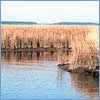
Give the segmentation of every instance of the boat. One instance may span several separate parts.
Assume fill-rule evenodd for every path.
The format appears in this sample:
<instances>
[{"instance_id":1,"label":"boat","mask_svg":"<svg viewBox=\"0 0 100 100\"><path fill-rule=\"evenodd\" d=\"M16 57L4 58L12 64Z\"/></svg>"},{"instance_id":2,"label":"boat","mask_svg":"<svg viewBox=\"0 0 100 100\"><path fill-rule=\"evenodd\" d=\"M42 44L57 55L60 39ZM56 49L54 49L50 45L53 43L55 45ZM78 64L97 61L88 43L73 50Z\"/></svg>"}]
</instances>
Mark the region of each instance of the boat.
<instances>
[{"instance_id":1,"label":"boat","mask_svg":"<svg viewBox=\"0 0 100 100\"><path fill-rule=\"evenodd\" d=\"M63 66L71 64L71 62L65 62L61 64L58 64L58 66Z\"/></svg>"}]
</instances>

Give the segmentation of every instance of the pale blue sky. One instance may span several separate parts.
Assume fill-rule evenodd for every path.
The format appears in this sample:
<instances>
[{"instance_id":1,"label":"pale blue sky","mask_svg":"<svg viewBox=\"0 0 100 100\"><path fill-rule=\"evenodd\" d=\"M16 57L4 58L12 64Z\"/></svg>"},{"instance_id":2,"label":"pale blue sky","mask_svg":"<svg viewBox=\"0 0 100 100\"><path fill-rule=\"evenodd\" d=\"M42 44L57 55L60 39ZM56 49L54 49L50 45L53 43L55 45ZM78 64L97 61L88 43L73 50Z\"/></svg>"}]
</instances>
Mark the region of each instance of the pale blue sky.
<instances>
[{"instance_id":1,"label":"pale blue sky","mask_svg":"<svg viewBox=\"0 0 100 100\"><path fill-rule=\"evenodd\" d=\"M1 11L2 9L1 16L1 20L4 21L29 21L41 23L48 23L65 22L91 22L98 23L99 21L99 2L97 1L23 1L25 2L21 1L2 1L1 6Z\"/></svg>"}]
</instances>

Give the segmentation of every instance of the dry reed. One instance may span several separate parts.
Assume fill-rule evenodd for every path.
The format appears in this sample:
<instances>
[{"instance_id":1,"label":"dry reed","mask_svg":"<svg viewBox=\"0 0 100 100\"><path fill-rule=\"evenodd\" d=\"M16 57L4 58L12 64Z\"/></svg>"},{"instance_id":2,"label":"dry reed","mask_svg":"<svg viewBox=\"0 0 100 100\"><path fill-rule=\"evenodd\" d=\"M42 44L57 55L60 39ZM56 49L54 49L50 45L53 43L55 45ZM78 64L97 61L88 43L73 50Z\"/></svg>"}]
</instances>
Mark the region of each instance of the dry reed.
<instances>
[{"instance_id":1,"label":"dry reed","mask_svg":"<svg viewBox=\"0 0 100 100\"><path fill-rule=\"evenodd\" d=\"M8 48L12 49L19 48L32 48L41 47L45 48L53 46L54 47L60 48L65 47L66 49L68 40L70 44L73 50L72 57L73 61L72 62L72 67L69 68L73 69L77 67L84 67L93 68L98 65L98 39L98 26L96 25L2 25L2 48Z\"/></svg>"}]
</instances>

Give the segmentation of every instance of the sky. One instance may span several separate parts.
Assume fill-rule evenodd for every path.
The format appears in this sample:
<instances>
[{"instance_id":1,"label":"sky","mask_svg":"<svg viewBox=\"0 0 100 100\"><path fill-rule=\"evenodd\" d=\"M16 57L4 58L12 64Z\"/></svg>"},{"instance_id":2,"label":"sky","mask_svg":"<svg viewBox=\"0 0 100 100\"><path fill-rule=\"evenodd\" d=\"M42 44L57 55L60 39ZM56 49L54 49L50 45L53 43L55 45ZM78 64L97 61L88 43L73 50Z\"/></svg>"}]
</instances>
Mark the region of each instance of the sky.
<instances>
[{"instance_id":1,"label":"sky","mask_svg":"<svg viewBox=\"0 0 100 100\"><path fill-rule=\"evenodd\" d=\"M86 22L99 23L99 1L2 1L1 4L1 20L4 21L18 21L31 22L44 23L48 23L65 22Z\"/></svg>"}]
</instances>

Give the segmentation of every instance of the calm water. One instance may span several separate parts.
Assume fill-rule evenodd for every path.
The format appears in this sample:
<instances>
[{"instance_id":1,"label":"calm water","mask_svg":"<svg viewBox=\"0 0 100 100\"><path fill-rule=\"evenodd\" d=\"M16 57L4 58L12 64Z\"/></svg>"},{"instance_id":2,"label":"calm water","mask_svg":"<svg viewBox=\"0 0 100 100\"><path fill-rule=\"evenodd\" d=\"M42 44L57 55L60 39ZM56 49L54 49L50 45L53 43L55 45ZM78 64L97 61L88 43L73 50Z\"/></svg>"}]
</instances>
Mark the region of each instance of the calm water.
<instances>
[{"instance_id":1,"label":"calm water","mask_svg":"<svg viewBox=\"0 0 100 100\"><path fill-rule=\"evenodd\" d=\"M63 70L58 68L57 65L57 54L55 53L3 53L2 56L2 61L1 80L1 95L2 99L64 99L68 98L72 99L87 98L98 98L98 80L99 79L88 76L81 76L76 74L72 74Z\"/></svg>"}]
</instances>

